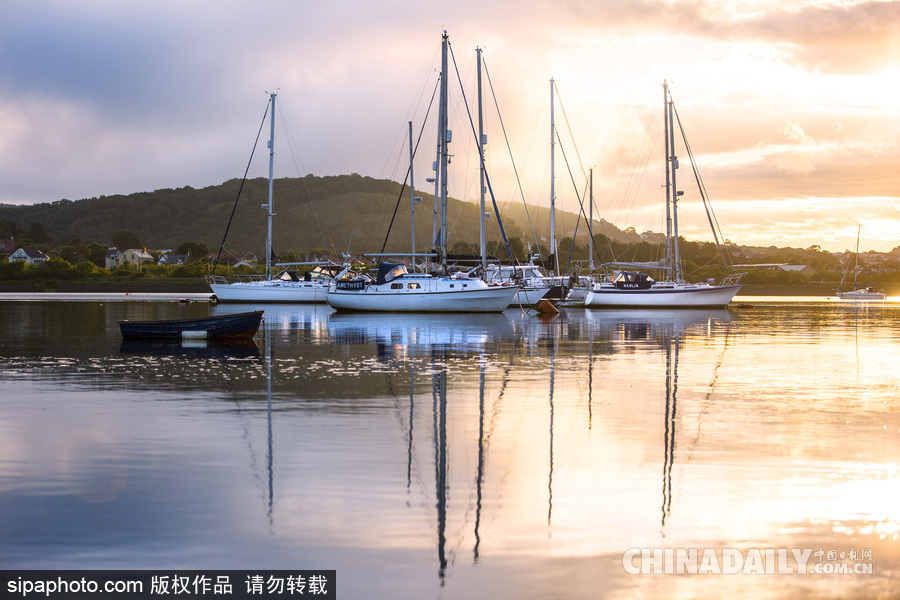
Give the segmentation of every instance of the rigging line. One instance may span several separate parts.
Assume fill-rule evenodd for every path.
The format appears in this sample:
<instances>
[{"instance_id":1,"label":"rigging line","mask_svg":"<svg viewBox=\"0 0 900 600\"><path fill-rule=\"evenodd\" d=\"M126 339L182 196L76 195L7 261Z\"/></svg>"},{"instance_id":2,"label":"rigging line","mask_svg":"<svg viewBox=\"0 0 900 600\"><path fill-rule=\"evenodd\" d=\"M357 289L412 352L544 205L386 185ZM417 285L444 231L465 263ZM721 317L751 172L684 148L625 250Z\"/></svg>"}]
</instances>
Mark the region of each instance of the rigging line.
<instances>
[{"instance_id":1,"label":"rigging line","mask_svg":"<svg viewBox=\"0 0 900 600\"><path fill-rule=\"evenodd\" d=\"M499 105L489 72L483 56L482 57L482 62L487 78L489 88L497 111L498 117L507 147L515 176L515 178L532 234L537 246L537 237L525 197L517 167L512 152L504 122L500 110Z\"/></svg>"},{"instance_id":2,"label":"rigging line","mask_svg":"<svg viewBox=\"0 0 900 600\"><path fill-rule=\"evenodd\" d=\"M414 107L421 105L421 99L426 89L426 84L431 72L435 71L434 67L436 58L441 53L438 51L433 57L432 62L432 66L429 72L423 79L407 111L407 122L416 120L409 115L415 115ZM362 247L366 247L380 221L379 216L385 199L386 191L382 196L375 219L373 219L370 227ZM381 170L382 178L387 171L387 166L391 156L395 156L395 150L403 137L402 132L398 134ZM398 210L399 203L402 199L403 190L401 190L398 200L387 231L382 249L383 252ZM440 72L439 74L428 110L429 112L434 100L434 95L439 85L440 79ZM397 164L401 161L402 150L397 156L393 173L396 174ZM407 172L406 179L408 179L409 168L407 166ZM424 120L427 121L428 111Z\"/></svg>"},{"instance_id":3,"label":"rigging line","mask_svg":"<svg viewBox=\"0 0 900 600\"><path fill-rule=\"evenodd\" d=\"M414 96L407 111L407 122L416 120L409 115L415 115L414 107L421 105L421 99L426 89L426 83L432 72L436 70L434 66L440 53L439 49L433 56L430 69L427 75L423 77L417 92ZM389 152L381 171L382 177L387 170L387 165L391 156L393 156L399 142L402 138L402 134L398 134L390 153ZM382 252L386 246L389 235L402 197L403 192L401 189L401 196L398 200L386 234ZM362 247L366 247L375 229L379 223L377 216L372 222ZM427 121L428 114L434 101L434 96L439 85L441 75L438 70L438 77L429 107L424 120ZM408 179L409 170L407 167L407 172L406 179ZM394 168L400 159L399 154ZM384 195L382 195L382 203L384 199ZM382 207L379 206L379 213Z\"/></svg>"},{"instance_id":4,"label":"rigging line","mask_svg":"<svg viewBox=\"0 0 900 600\"><path fill-rule=\"evenodd\" d=\"M571 124L568 119L556 81L552 79L552 84L555 90L561 112L566 125L570 140L573 146L580 171L583 178L587 179L582 159L578 150L574 135L571 128ZM585 192L579 196L571 168L566 159L571 181L581 208L579 216L576 222L575 232L566 265L566 271L568 271L575 245L574 242L577 237L578 228L582 216L585 215L585 222L589 221L584 213L583 205ZM561 137L557 128L556 135L560 143L560 149L565 159L565 152L563 146ZM587 181L584 186L587 187Z\"/></svg>"},{"instance_id":5,"label":"rigging line","mask_svg":"<svg viewBox=\"0 0 900 600\"><path fill-rule=\"evenodd\" d=\"M403 198L408 180L409 180L410 168L408 167L401 190L399 194L391 220L386 233L384 242L381 249L381 253L384 253L389 236L401 201ZM439 81L436 85L418 136L413 153L413 157L417 154L418 146L421 141L423 134L434 100L439 85Z\"/></svg>"},{"instance_id":6,"label":"rigging line","mask_svg":"<svg viewBox=\"0 0 900 600\"><path fill-rule=\"evenodd\" d=\"M389 225L381 251L383 253L386 247L387 241L395 219L399 205L404 195L406 184L409 179L410 168L408 167L404 180L404 184L401 188L391 221ZM440 81L438 81L435 86L422 126L419 133L413 153L414 157L417 153L417 150L422 137L427 120L434 102L434 99L438 89Z\"/></svg>"},{"instance_id":7,"label":"rigging line","mask_svg":"<svg viewBox=\"0 0 900 600\"><path fill-rule=\"evenodd\" d=\"M399 206L401 200L405 194L406 185L409 177L409 169L407 171L404 182L398 195L398 199L394 209L380 253L384 253L386 246ZM366 243L368 242L368 237Z\"/></svg>"},{"instance_id":8,"label":"rigging line","mask_svg":"<svg viewBox=\"0 0 900 600\"><path fill-rule=\"evenodd\" d=\"M570 250L566 261L565 272L568 273L571 264L572 256L574 252L575 246L575 241L577 238L578 230L580 223L581 218L581 214L579 214L577 219L573 237L572 239L572 243L570 246Z\"/></svg>"},{"instance_id":9,"label":"rigging line","mask_svg":"<svg viewBox=\"0 0 900 600\"><path fill-rule=\"evenodd\" d=\"M498 225L511 262L515 261L499 212L488 173L485 170L485 179L497 219ZM452 47L448 42L451 57L453 58L454 69L456 70L458 82L460 83L461 95L466 108L466 112L469 117L469 121L473 135L477 140L478 137L464 91L462 89L462 83ZM479 151L479 155L482 168L484 165L483 147L478 143Z\"/></svg>"},{"instance_id":10,"label":"rigging line","mask_svg":"<svg viewBox=\"0 0 900 600\"><path fill-rule=\"evenodd\" d=\"M386 202L389 188L395 183L393 180L388 180L379 198L375 213L371 220L371 224L363 242L362 247L364 248L368 247L371 238L374 232L375 228L379 226L382 210ZM395 162L395 166L401 159L401 156L398 154ZM405 179L403 184L405 187ZM397 209L395 207L395 215ZM401 189L401 195L403 193Z\"/></svg>"},{"instance_id":11,"label":"rigging line","mask_svg":"<svg viewBox=\"0 0 900 600\"><path fill-rule=\"evenodd\" d=\"M569 268L577 237L578 230L583 213L584 215L583 204L583 196L579 196L579 192L575 186L574 176L572 172L571 167L568 162L567 156L560 142L560 147L563 158L565 160L572 184L581 209L577 218L569 254L568 259L567 257L565 272L569 273Z\"/></svg>"},{"instance_id":12,"label":"rigging line","mask_svg":"<svg viewBox=\"0 0 900 600\"><path fill-rule=\"evenodd\" d=\"M433 56L430 68L422 79L417 92L414 95L406 114L407 116L406 121L415 121L415 114L417 111L417 107L421 105L421 100L427 90L427 83L433 72L437 70L435 66L438 63L440 55L440 49L438 48ZM401 127L401 133L398 134L391 152L388 157L392 156L397 146L398 142L403 139L403 133L405 129ZM387 171L388 158L382 168L382 178ZM431 105L429 103L429 111Z\"/></svg>"},{"instance_id":13,"label":"rigging line","mask_svg":"<svg viewBox=\"0 0 900 600\"><path fill-rule=\"evenodd\" d=\"M574 136L563 105L561 96L558 87L554 79L553 84L556 91L556 95L563 118L566 124L570 139L571 140L582 176L586 178L583 162L578 151ZM560 141L560 145L563 144L557 130L557 137Z\"/></svg>"},{"instance_id":14,"label":"rigging line","mask_svg":"<svg viewBox=\"0 0 900 600\"><path fill-rule=\"evenodd\" d=\"M531 133L523 162L523 168L528 162L540 124L542 115L547 103L546 97L544 98L539 109L532 126ZM529 241L529 246L533 240L534 248L529 253L536 251L538 256L542 256L540 247L533 223L532 215L528 211L527 205L523 198L523 203L525 206L526 215L530 227L532 231L532 240ZM549 170L549 161L545 161L543 175L539 178L540 184L536 197L542 197L545 192L543 185L547 178L547 173ZM505 201L504 208L506 214L512 199Z\"/></svg>"},{"instance_id":15,"label":"rigging line","mask_svg":"<svg viewBox=\"0 0 900 600\"><path fill-rule=\"evenodd\" d=\"M306 197L307 204L312 215L315 226L324 245L330 244L333 252L337 255L333 240L330 236L327 242L324 235L312 203L305 179L301 174L300 169L302 165L302 161L299 157L299 152L291 130L290 126L285 117L285 112L283 109L279 114L289 150L296 170L301 181L301 186Z\"/></svg>"},{"instance_id":16,"label":"rigging line","mask_svg":"<svg viewBox=\"0 0 900 600\"><path fill-rule=\"evenodd\" d=\"M447 193L465 202L465 199L473 195L473 189L477 184L477 179L469 173L473 162L468 145L458 147L462 153L458 156L452 152L450 157L457 159L458 164L461 160L463 164L462 177L457 176L448 181L452 188ZM460 203L454 213L450 213L451 208L448 204L448 244L449 242L449 232L453 231L459 238L473 239L473 225L466 220L464 212L465 204ZM452 128L462 119L460 108L461 104L468 113L468 107L455 97L452 100L451 112L452 118L448 120ZM466 80L469 82L474 58L469 63ZM462 86L461 76L457 70L461 90ZM459 169L455 173L460 174ZM459 180L463 182L460 186Z\"/></svg>"},{"instance_id":17,"label":"rigging line","mask_svg":"<svg viewBox=\"0 0 900 600\"><path fill-rule=\"evenodd\" d=\"M707 194L706 190L699 173L699 169L696 163L685 132L681 122L678 112L673 103L673 108L691 164L706 211L709 223L711 227L717 249L724 266L734 271L733 261L731 259L730 254L723 250L719 238L722 230L719 226Z\"/></svg>"},{"instance_id":18,"label":"rigging line","mask_svg":"<svg viewBox=\"0 0 900 600\"><path fill-rule=\"evenodd\" d=\"M573 237L573 242L570 247L570 251L567 258L565 271L568 273L575 247L575 240L577 240L577 236L580 223L583 213L583 207L582 210L579 214L577 219ZM592 235L591 231L592 227L589 223L588 228L588 233L589 237ZM582 198L587 194L587 190L582 191ZM588 220L586 216L585 218L586 222ZM590 184L586 183L586 187ZM576 189L576 197L578 193Z\"/></svg>"},{"instance_id":19,"label":"rigging line","mask_svg":"<svg viewBox=\"0 0 900 600\"><path fill-rule=\"evenodd\" d=\"M643 174L646 170L646 165L649 161L650 153L646 154L646 160L644 157L650 131L654 129L653 123L656 112L651 110L648 117L642 121L644 134L641 138L640 143L633 146L626 164L619 174L612 196L619 197L621 193L622 202L612 222L617 223L627 221L627 216L622 215L631 212L637 192L636 186L633 196L631 191L632 185L636 179L639 183L643 178ZM639 165L642 161L644 165L640 177L637 176ZM620 191L623 186L624 190Z\"/></svg>"},{"instance_id":20,"label":"rigging line","mask_svg":"<svg viewBox=\"0 0 900 600\"><path fill-rule=\"evenodd\" d=\"M691 163L693 172L699 188L702 200L706 209L707 215L717 247L719 244L718 234L714 217L711 207L708 202L708 199L705 188L699 174L699 170L694 160L694 156L691 149L677 110L673 103L673 108L682 136L683 141Z\"/></svg>"},{"instance_id":21,"label":"rigging line","mask_svg":"<svg viewBox=\"0 0 900 600\"><path fill-rule=\"evenodd\" d=\"M618 223L626 220L622 213L630 214L634 204L650 160L652 156L652 152L660 133L660 129L654 125L655 111L651 111L641 143L634 151L632 157L634 161L629 179L626 184L623 196L625 200L617 217ZM649 131L655 131L651 141Z\"/></svg>"},{"instance_id":22,"label":"rigging line","mask_svg":"<svg viewBox=\"0 0 900 600\"><path fill-rule=\"evenodd\" d=\"M697 268L692 271L686 275L686 277L690 277L692 276L703 269L703 268L707 266L715 260L715 257L708 259L703 265L698 265Z\"/></svg>"},{"instance_id":23,"label":"rigging line","mask_svg":"<svg viewBox=\"0 0 900 600\"><path fill-rule=\"evenodd\" d=\"M237 204L242 192L243 187L247 180L247 177L258 142L267 117L271 102L271 98L267 103L265 111L252 149L244 175L241 182L223 238L212 272L214 275L216 270L222 252L223 252L226 239L237 208Z\"/></svg>"},{"instance_id":24,"label":"rigging line","mask_svg":"<svg viewBox=\"0 0 900 600\"><path fill-rule=\"evenodd\" d=\"M579 206L580 210L578 220L580 220L582 215L587 223L587 216L585 215L582 197L579 195L575 182L571 167L564 149L560 143L560 150L570 176L570 179L575 189L576 196L579 201ZM577 234L577 222L576 224L576 236ZM599 250L597 253L599 259ZM573 239L573 247L574 245L574 237Z\"/></svg>"},{"instance_id":25,"label":"rigging line","mask_svg":"<svg viewBox=\"0 0 900 600\"><path fill-rule=\"evenodd\" d=\"M630 213L632 209L647 167L652 156L652 152L645 151L645 148L652 149L659 136L660 130L652 126L657 112L652 109L646 121L645 133L640 144L634 148L628 163L632 165L629 179L625 185L625 190L622 195L624 199L614 222L621 222L628 220L623 216L623 212ZM609 237L607 235L607 244L614 262L619 260L612 248ZM655 130L652 143L647 144L650 139L649 131ZM617 190L622 182L622 176L616 184ZM605 235L605 230L601 219L601 228ZM636 253L636 248L631 251ZM643 165L639 166L642 161Z\"/></svg>"},{"instance_id":26,"label":"rigging line","mask_svg":"<svg viewBox=\"0 0 900 600\"><path fill-rule=\"evenodd\" d=\"M370 222L370 226L361 247L365 248L369 246L369 241L372 237L376 228L379 227L383 209L387 203L389 190L395 182L392 178L386 184L383 188L372 218ZM398 209L400 198L398 198L386 235L388 237ZM393 173L396 174L399 162L402 160L403 152L396 153L395 165ZM404 179L403 187L401 188L400 195L402 197L409 171L408 158L407 156L407 173ZM389 156L394 156L394 150L392 149ZM386 246L387 238L384 243ZM400 137L398 133L397 140ZM382 173L386 170L383 168ZM396 144L392 147L396 148Z\"/></svg>"}]
</instances>

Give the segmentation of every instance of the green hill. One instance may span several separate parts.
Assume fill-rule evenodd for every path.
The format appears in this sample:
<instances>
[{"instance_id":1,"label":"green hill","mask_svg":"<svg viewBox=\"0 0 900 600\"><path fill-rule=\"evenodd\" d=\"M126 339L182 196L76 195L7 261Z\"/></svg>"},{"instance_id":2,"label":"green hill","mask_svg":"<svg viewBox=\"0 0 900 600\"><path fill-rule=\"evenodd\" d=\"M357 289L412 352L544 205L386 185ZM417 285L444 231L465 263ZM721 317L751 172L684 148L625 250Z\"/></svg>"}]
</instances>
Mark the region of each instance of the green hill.
<instances>
[{"instance_id":1,"label":"green hill","mask_svg":"<svg viewBox=\"0 0 900 600\"><path fill-rule=\"evenodd\" d=\"M0 223L18 233L19 240L36 223L46 232L50 247L79 241L109 244L112 232L126 230L135 233L146 247L152 249L175 248L184 242L199 242L214 250L219 248L241 185L241 180L231 180L222 184L199 189L188 187L70 201L65 199L56 202L33 205L0 205ZM274 186L275 194L274 246L277 252L322 247L333 252L376 252L381 250L402 188L398 182L354 175L276 179ZM260 206L267 202L268 180L259 178L245 181L226 241L226 248L238 254L248 251L264 254L267 211ZM477 245L479 234L477 205L450 199L448 210L451 245L459 240ZM386 251L407 251L411 248L409 191L405 190L399 201ZM430 247L434 204L433 195L417 191L424 198L416 207L417 245L419 249ZM507 234L534 244L525 206L520 203L501 215ZM549 208L527 207L539 239L549 237ZM557 211L557 237L574 230L578 215ZM604 231L612 237L624 241L631 236L604 222ZM495 217L488 220L488 240L501 238ZM587 232L583 219L578 227L579 235Z\"/></svg>"}]
</instances>

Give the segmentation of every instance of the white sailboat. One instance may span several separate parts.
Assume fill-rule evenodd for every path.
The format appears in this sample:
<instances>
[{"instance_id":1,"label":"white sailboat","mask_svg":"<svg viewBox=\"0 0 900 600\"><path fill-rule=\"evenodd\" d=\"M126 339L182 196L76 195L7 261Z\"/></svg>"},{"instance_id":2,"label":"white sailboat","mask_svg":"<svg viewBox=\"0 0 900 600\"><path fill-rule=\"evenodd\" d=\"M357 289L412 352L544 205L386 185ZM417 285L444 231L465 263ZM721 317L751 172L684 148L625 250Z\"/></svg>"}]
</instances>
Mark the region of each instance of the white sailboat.
<instances>
[{"instance_id":1,"label":"white sailboat","mask_svg":"<svg viewBox=\"0 0 900 600\"><path fill-rule=\"evenodd\" d=\"M556 129L554 108L555 102L555 82L551 78L550 83L550 248L553 275L548 275L534 261L539 255L531 256L529 264L523 265L487 265L483 258L483 271L485 280L489 282L510 284L514 283L522 286L514 299L514 305L534 306L544 298L556 302L571 302L576 301L580 304L591 285L591 277L574 275L568 276L560 275L555 229L555 159ZM482 212L484 212L484 185L482 180Z\"/></svg>"},{"instance_id":2,"label":"white sailboat","mask_svg":"<svg viewBox=\"0 0 900 600\"><path fill-rule=\"evenodd\" d=\"M678 238L677 200L683 193L676 188L676 171L678 164L674 149L674 106L669 95L668 86L664 82L665 132L666 160L666 193L667 239L666 258L661 264L651 265L615 265L674 270L674 279L667 281L657 281L645 273L624 270L618 271L612 280L596 283L586 295L584 302L586 307L676 308L693 307L718 307L727 305L742 287L739 281L743 274L733 274L728 276L718 285L713 281L694 283L685 282L682 275Z\"/></svg>"},{"instance_id":3,"label":"white sailboat","mask_svg":"<svg viewBox=\"0 0 900 600\"><path fill-rule=\"evenodd\" d=\"M858 287L857 281L859 252L859 242L861 226L858 226L858 232L854 266L854 281L853 290L844 292L840 291L847 273L847 269L845 269L838 291L836 293L840 299L844 300L863 301L877 301L885 299L885 294L874 290L869 287Z\"/></svg>"},{"instance_id":4,"label":"white sailboat","mask_svg":"<svg viewBox=\"0 0 900 600\"><path fill-rule=\"evenodd\" d=\"M210 276L210 286L216 299L221 302L264 303L326 303L328 284L349 271L347 267L342 268L335 265L316 265L313 269L301 277L291 270L286 270L276 277L229 282L222 276Z\"/></svg>"},{"instance_id":5,"label":"white sailboat","mask_svg":"<svg viewBox=\"0 0 900 600\"><path fill-rule=\"evenodd\" d=\"M542 273L533 265L526 267L496 264L488 264L486 249L486 205L485 164L483 159L480 165L480 204L481 210L480 227L481 275L486 282L496 285L513 285L518 286L518 290L512 300L510 306L536 306L552 290L542 279ZM477 52L478 114L479 127L478 140L481 156L484 157L484 145L486 141L483 122L482 81L482 71L481 48Z\"/></svg>"},{"instance_id":6,"label":"white sailboat","mask_svg":"<svg viewBox=\"0 0 900 600\"><path fill-rule=\"evenodd\" d=\"M450 277L447 266L447 175L450 134L448 127L448 37L445 31L442 37L442 62L438 138L439 151L440 213L441 220L439 256L441 264L441 274L410 273L402 264L381 263L375 282L368 278L357 278L351 281L334 281L328 289L327 298L329 305L339 311L402 312L500 312L510 305L519 288L514 285L491 285L480 279L468 277L461 272Z\"/></svg>"},{"instance_id":7,"label":"white sailboat","mask_svg":"<svg viewBox=\"0 0 900 600\"><path fill-rule=\"evenodd\" d=\"M294 270L287 270L272 276L272 229L274 213L274 199L275 107L277 94L270 95L270 119L269 160L268 203L263 207L267 209L266 267L263 279L251 277L231 283L223 275L210 275L209 283L215 298L220 302L274 303L278 302L301 303L325 303L329 284L337 277L344 276L349 272L349 266L340 267L330 263L293 263L279 266L311 266L315 267L300 278Z\"/></svg>"},{"instance_id":8,"label":"white sailboat","mask_svg":"<svg viewBox=\"0 0 900 600\"><path fill-rule=\"evenodd\" d=\"M487 266L483 276L488 283L504 285L518 285L519 289L512 301L512 306L535 306L553 290L553 286L546 283L545 278L538 266L533 264L518 266L492 264Z\"/></svg>"}]
</instances>

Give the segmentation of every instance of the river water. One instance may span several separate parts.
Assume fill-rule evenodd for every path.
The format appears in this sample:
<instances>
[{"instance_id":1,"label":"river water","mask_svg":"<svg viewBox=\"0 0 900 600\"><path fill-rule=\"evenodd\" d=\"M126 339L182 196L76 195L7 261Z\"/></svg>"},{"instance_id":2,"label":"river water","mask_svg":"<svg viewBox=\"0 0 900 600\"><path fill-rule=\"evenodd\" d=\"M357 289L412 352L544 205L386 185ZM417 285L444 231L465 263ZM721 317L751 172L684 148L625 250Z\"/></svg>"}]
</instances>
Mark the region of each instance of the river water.
<instances>
[{"instance_id":1,"label":"river water","mask_svg":"<svg viewBox=\"0 0 900 600\"><path fill-rule=\"evenodd\" d=\"M0 569L336 569L339 598L382 598L897 597L900 584L900 304L849 305L822 299L739 298L728 310L614 311L567 309L552 319L514 310L492 315L342 315L324 306L219 306L160 297L86 297L74 302L48 296L19 301L8 295L0 308ZM264 323L251 345L168 345L123 343L117 320L178 318L264 308Z\"/></svg>"}]
</instances>

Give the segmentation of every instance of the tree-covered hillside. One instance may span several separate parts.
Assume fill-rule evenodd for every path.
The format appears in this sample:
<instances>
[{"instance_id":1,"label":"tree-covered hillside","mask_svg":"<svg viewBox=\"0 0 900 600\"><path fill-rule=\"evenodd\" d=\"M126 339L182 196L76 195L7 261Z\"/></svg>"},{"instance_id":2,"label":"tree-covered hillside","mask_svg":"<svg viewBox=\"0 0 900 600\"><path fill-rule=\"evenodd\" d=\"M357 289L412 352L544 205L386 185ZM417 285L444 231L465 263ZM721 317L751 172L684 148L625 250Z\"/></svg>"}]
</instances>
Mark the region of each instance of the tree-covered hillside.
<instances>
[{"instance_id":1,"label":"tree-covered hillside","mask_svg":"<svg viewBox=\"0 0 900 600\"><path fill-rule=\"evenodd\" d=\"M250 251L263 254L266 226L267 179L259 178L246 181L234 180L201 189L187 187L72 201L67 199L38 205L0 205L0 224L20 242L45 247L64 245L77 241L110 244L116 232L133 232L146 248L175 248L185 242L197 242L218 250L240 191L240 196L226 240L226 248L239 254ZM335 253L346 252L355 253L380 251L393 218L386 251L408 251L411 247L409 191L396 182L355 175L320 177L309 175L302 178L287 178L275 180L274 246L278 252L319 247ZM550 232L547 208L527 207L521 204L509 207L501 217L507 234L533 244L532 225L541 245ZM477 243L479 232L477 205L450 199L448 208L451 245L457 242ZM424 199L416 205L417 248L423 249L431 246L434 201L431 193L415 192ZM557 237L574 231L578 215L557 211ZM488 239L501 239L495 216L488 218ZM629 237L606 222L604 231L613 238ZM579 234L588 231L583 219L578 227Z\"/></svg>"}]
</instances>

